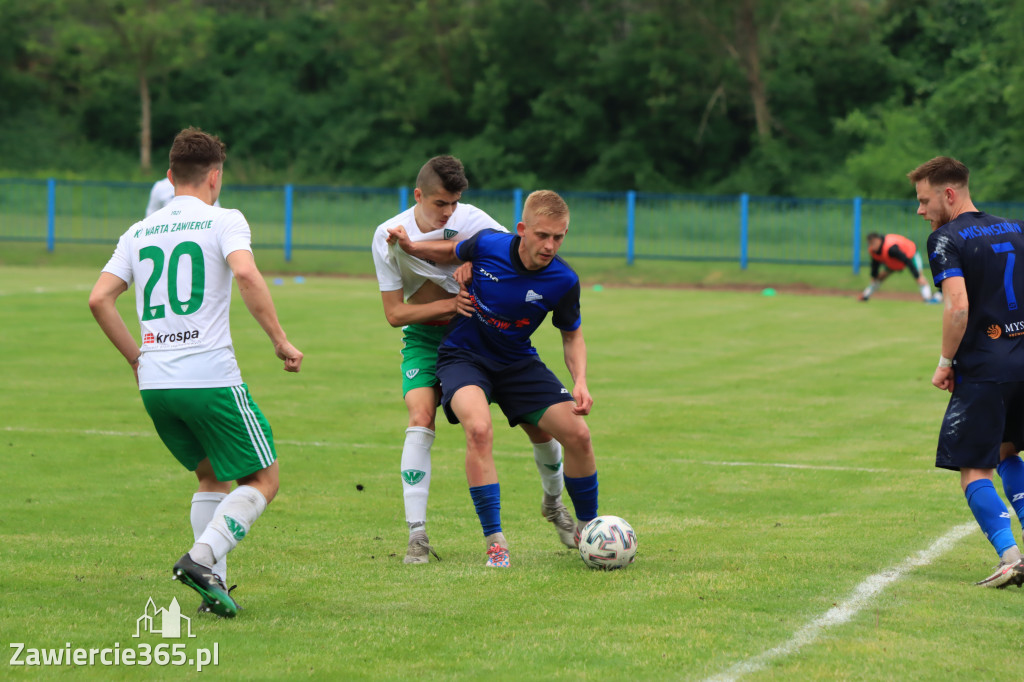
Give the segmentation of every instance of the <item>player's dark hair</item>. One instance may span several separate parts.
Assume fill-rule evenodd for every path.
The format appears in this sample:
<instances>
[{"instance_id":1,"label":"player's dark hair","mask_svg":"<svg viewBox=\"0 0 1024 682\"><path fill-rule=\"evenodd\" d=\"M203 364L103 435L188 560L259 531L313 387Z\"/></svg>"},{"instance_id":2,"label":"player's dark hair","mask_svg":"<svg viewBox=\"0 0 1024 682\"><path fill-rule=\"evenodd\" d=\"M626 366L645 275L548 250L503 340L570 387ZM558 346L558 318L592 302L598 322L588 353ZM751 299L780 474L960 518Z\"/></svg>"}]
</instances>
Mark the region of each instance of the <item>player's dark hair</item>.
<instances>
[{"instance_id":1,"label":"player's dark hair","mask_svg":"<svg viewBox=\"0 0 1024 682\"><path fill-rule=\"evenodd\" d=\"M469 185L463 165L459 159L449 155L440 155L432 158L425 163L417 175L416 186L423 194L430 195L441 189L451 193L462 193Z\"/></svg>"},{"instance_id":2,"label":"player's dark hair","mask_svg":"<svg viewBox=\"0 0 1024 682\"><path fill-rule=\"evenodd\" d=\"M226 158L226 145L218 138L194 127L188 127L177 134L173 142L169 156L171 174L176 184L195 185L202 181L214 166L222 165Z\"/></svg>"},{"instance_id":3,"label":"player's dark hair","mask_svg":"<svg viewBox=\"0 0 1024 682\"><path fill-rule=\"evenodd\" d=\"M876 232L871 232L866 235L866 241L869 242L876 239L879 240L884 240L884 236Z\"/></svg>"},{"instance_id":4,"label":"player's dark hair","mask_svg":"<svg viewBox=\"0 0 1024 682\"><path fill-rule=\"evenodd\" d=\"M967 186L969 178L969 170L963 163L950 157L940 156L932 159L922 164L907 174L912 183L917 183L924 180L933 186L952 186L963 187Z\"/></svg>"}]
</instances>

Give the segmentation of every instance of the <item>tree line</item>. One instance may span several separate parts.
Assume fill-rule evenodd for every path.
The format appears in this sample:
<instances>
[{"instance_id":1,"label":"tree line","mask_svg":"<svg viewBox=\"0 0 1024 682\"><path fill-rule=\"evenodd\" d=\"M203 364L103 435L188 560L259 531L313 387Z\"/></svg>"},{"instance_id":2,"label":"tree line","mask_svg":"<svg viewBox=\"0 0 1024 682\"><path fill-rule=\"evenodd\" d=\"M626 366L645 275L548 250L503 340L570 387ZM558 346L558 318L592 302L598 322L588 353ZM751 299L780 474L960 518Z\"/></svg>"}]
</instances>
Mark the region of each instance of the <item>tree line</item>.
<instances>
[{"instance_id":1,"label":"tree line","mask_svg":"<svg viewBox=\"0 0 1024 682\"><path fill-rule=\"evenodd\" d=\"M369 186L407 185L428 156L449 152L464 160L473 186L490 189L547 186L564 189L881 198L909 196L906 171L936 154L956 155L973 170L975 195L987 199L1024 199L1024 167L1012 161L1023 137L1024 63L1018 56L1016 28L1024 24L1024 0L995 3L974 0L602 0L159 0L0 0L0 172L156 179L164 170L170 141L181 126L197 125L226 139L233 181L306 182Z\"/></svg>"}]
</instances>

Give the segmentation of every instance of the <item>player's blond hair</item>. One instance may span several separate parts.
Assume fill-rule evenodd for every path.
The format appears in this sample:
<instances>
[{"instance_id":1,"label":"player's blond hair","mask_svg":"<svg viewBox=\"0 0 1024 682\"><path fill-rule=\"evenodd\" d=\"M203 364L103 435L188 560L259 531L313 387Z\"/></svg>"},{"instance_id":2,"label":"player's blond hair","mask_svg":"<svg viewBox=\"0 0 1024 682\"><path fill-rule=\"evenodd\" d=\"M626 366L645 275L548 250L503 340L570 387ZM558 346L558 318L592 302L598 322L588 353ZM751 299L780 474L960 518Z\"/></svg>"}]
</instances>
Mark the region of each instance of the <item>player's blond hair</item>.
<instances>
[{"instance_id":1,"label":"player's blond hair","mask_svg":"<svg viewBox=\"0 0 1024 682\"><path fill-rule=\"evenodd\" d=\"M570 213L567 205L563 198L555 192L550 190L538 190L529 194L524 204L523 213L523 222L530 223L535 216L547 216L557 220L564 219L568 222Z\"/></svg>"}]
</instances>

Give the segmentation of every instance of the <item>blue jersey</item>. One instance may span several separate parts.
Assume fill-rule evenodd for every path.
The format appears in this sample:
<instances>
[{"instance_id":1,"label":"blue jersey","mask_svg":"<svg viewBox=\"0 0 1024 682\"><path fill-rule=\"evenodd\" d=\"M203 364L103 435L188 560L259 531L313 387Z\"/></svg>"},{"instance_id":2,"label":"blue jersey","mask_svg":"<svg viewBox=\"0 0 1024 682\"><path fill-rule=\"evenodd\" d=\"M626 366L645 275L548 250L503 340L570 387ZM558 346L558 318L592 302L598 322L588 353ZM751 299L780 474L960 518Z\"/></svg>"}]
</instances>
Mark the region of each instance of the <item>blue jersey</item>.
<instances>
[{"instance_id":1,"label":"blue jersey","mask_svg":"<svg viewBox=\"0 0 1024 682\"><path fill-rule=\"evenodd\" d=\"M927 244L930 265L936 286L949 277L963 277L968 298L968 318L966 332L955 356L957 376L974 381L1024 381L1024 262L1016 264L1017 253L1024 257L1024 232L1020 223L978 212L964 213L930 234Z\"/></svg>"},{"instance_id":2,"label":"blue jersey","mask_svg":"<svg viewBox=\"0 0 1024 682\"><path fill-rule=\"evenodd\" d=\"M469 291L472 296L475 311L472 317L456 316L440 346L467 350L502 363L512 363L537 354L529 338L551 311L554 326L565 331L575 331L581 324L579 278L569 265L558 256L540 270L529 270L523 264L518 254L520 236L493 230L483 230L470 238L457 244L455 254L461 261L473 261L473 272Z\"/></svg>"}]
</instances>

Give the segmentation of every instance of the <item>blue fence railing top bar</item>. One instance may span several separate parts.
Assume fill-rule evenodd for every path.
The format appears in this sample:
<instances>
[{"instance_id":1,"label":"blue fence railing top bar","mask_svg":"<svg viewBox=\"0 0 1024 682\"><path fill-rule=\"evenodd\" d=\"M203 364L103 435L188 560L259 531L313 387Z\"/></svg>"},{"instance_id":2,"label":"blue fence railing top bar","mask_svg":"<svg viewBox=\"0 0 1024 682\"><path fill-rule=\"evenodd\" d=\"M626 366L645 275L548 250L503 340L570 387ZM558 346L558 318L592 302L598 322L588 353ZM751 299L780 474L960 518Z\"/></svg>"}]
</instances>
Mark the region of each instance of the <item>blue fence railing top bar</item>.
<instances>
[{"instance_id":1,"label":"blue fence railing top bar","mask_svg":"<svg viewBox=\"0 0 1024 682\"><path fill-rule=\"evenodd\" d=\"M622 258L628 265L644 259L734 262L744 269L751 263L846 265L858 273L867 254L862 240L868 232L903 234L923 248L930 227L916 213L916 199L804 198L749 195L714 195L594 191L564 191L571 210L573 236L563 249L567 256ZM287 261L298 251L318 249L367 250L376 226L415 203L410 187L390 188L290 185L228 185L221 190L220 205L241 210L251 225L254 247L281 248ZM0 178L0 241L45 242L51 252L58 244L107 243L113 246L120 235L143 216L151 187L149 183L76 180ZM507 190L468 190L462 200L480 207L512 231L521 219L526 192L518 188ZM1024 215L1023 202L988 202L981 209L1011 218Z\"/></svg>"}]
</instances>

